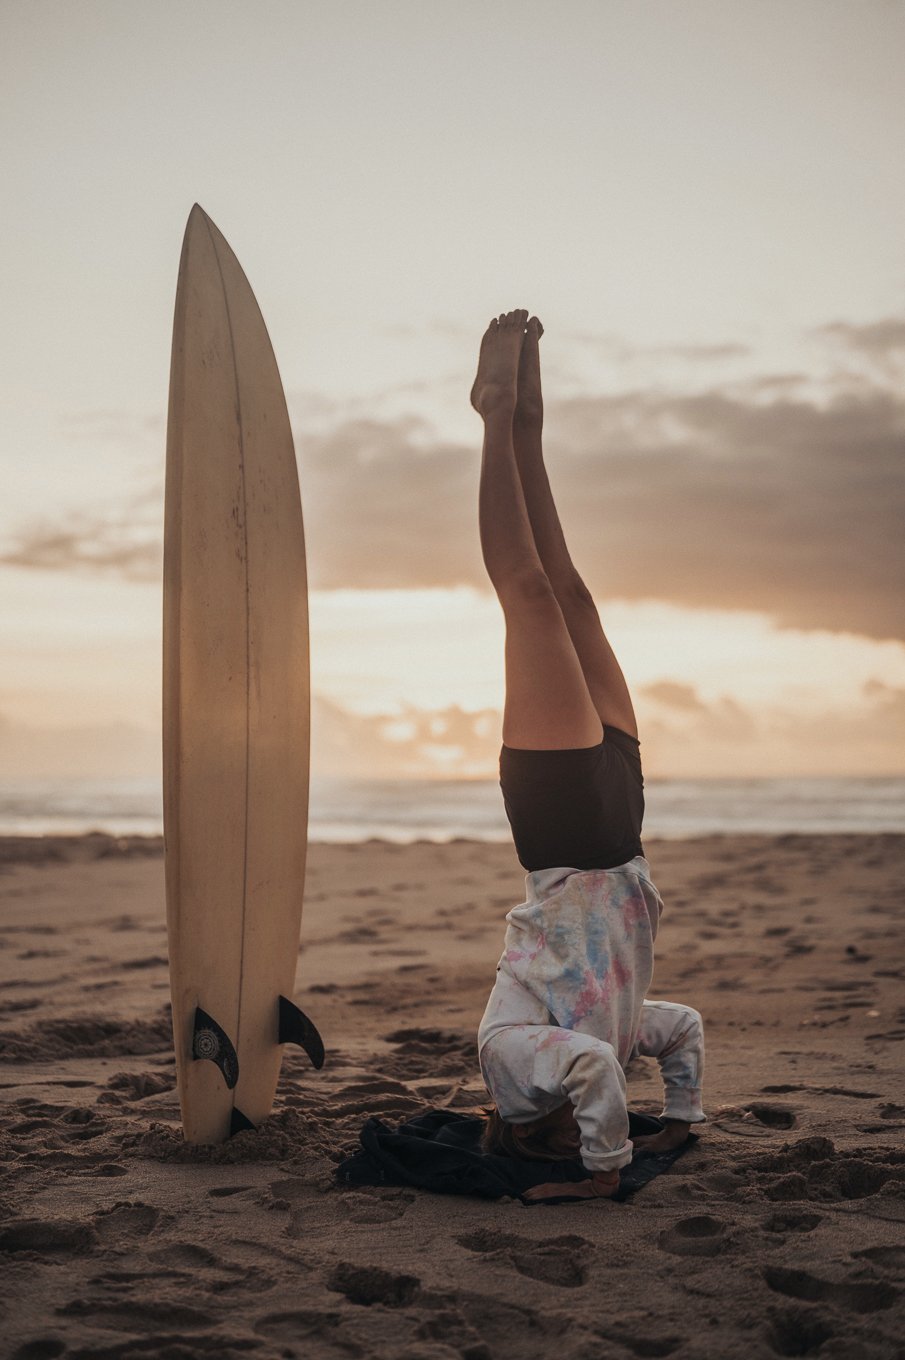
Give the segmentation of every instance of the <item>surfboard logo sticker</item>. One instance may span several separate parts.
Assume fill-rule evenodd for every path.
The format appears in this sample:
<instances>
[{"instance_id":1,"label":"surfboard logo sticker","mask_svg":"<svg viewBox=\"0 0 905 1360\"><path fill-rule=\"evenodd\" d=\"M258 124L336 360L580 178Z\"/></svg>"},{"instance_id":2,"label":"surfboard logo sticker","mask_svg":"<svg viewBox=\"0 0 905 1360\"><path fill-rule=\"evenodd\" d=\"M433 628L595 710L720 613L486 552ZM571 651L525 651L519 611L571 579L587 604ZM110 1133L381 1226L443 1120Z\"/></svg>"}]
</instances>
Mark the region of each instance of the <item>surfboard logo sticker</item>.
<instances>
[{"instance_id":1,"label":"surfboard logo sticker","mask_svg":"<svg viewBox=\"0 0 905 1360\"><path fill-rule=\"evenodd\" d=\"M237 1085L239 1074L239 1064L235 1048L223 1029L204 1011L199 1006L195 1012L192 1048L192 1057L197 1060L210 1060L219 1068L229 1089L233 1089Z\"/></svg>"}]
</instances>

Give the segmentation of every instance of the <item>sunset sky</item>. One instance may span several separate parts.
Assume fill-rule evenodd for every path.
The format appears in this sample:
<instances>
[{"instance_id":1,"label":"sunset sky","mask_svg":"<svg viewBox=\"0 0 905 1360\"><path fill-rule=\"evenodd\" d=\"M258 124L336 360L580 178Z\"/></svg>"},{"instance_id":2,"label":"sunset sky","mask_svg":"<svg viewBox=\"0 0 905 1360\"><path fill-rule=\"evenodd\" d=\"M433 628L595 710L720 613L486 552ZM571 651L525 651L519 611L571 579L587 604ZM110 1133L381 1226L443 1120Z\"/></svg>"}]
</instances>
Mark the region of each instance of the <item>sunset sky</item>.
<instances>
[{"instance_id":1,"label":"sunset sky","mask_svg":"<svg viewBox=\"0 0 905 1360\"><path fill-rule=\"evenodd\" d=\"M195 200L216 220L245 267L271 332L295 432L310 561L316 771L327 774L491 774L500 740L502 620L481 568L475 518L480 425L466 403L480 334L493 312L525 305L544 319L548 465L574 556L592 588L636 696L647 770L653 775L905 774L905 476L905 174L905 5L898 0L556 0L241 0L109 0L0 0L3 491L0 501L0 777L152 774L159 768L162 499L170 333L182 230Z\"/></svg>"}]
</instances>

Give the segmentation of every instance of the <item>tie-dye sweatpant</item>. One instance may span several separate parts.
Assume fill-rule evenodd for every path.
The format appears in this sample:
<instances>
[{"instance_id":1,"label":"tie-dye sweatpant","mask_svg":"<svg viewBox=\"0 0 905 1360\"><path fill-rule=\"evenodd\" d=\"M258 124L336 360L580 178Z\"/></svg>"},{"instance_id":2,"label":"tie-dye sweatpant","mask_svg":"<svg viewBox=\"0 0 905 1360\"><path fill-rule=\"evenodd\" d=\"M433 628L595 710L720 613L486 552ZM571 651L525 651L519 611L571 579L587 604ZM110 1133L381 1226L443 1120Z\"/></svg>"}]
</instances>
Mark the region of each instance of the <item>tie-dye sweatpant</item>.
<instances>
[{"instance_id":1,"label":"tie-dye sweatpant","mask_svg":"<svg viewBox=\"0 0 905 1360\"><path fill-rule=\"evenodd\" d=\"M487 1087L503 1119L515 1123L530 1122L571 1100L581 1134L583 1163L591 1170L610 1170L631 1161L623 1070L634 1056L652 1056L658 1060L666 1094L663 1116L693 1122L702 1121L703 1033L700 1015L687 1006L644 999L653 972L653 945L662 905L643 856L615 869L580 871L564 868L544 870L527 875L527 901L508 914L504 952L478 1034L481 1067Z\"/></svg>"}]
</instances>

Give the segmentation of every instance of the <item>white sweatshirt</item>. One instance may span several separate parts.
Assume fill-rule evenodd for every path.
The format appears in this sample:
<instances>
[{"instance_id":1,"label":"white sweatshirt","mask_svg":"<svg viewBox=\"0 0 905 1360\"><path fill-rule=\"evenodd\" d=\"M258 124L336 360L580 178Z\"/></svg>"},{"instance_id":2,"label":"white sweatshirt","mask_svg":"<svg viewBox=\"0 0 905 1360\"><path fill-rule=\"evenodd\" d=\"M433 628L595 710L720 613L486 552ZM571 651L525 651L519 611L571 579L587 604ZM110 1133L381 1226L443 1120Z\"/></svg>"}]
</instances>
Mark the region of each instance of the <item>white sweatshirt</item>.
<instances>
[{"instance_id":1,"label":"white sweatshirt","mask_svg":"<svg viewBox=\"0 0 905 1360\"><path fill-rule=\"evenodd\" d=\"M502 1117L512 1123L529 1123L571 1099L581 1134L583 1163L590 1170L610 1170L631 1161L623 1069L636 1054L657 1057L666 1090L664 1116L691 1122L702 1121L703 1033L700 1015L686 1006L644 999L653 972L653 945L662 905L642 856L611 870L546 869L526 876L527 900L508 914L505 947L477 1039L484 1080Z\"/></svg>"}]
</instances>

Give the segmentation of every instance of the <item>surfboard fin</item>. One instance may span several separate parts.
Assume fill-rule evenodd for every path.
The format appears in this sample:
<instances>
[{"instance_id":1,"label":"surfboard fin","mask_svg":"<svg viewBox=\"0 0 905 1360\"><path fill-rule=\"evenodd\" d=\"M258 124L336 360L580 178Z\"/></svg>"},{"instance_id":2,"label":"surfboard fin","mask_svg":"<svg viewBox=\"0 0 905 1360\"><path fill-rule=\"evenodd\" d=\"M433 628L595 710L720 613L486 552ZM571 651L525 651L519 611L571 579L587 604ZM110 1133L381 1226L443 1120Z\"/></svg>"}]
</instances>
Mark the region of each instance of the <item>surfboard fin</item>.
<instances>
[{"instance_id":1,"label":"surfboard fin","mask_svg":"<svg viewBox=\"0 0 905 1360\"><path fill-rule=\"evenodd\" d=\"M295 1043L302 1047L318 1070L323 1067L325 1059L325 1051L323 1042L313 1022L292 1002L284 996L279 996L279 1020L278 1043Z\"/></svg>"},{"instance_id":2,"label":"surfboard fin","mask_svg":"<svg viewBox=\"0 0 905 1360\"><path fill-rule=\"evenodd\" d=\"M239 1073L239 1064L235 1049L231 1041L219 1024L201 1008L197 1007L195 1011L192 1048L193 1059L207 1059L213 1061L220 1070L224 1078L228 1089L233 1089L237 1084Z\"/></svg>"},{"instance_id":3,"label":"surfboard fin","mask_svg":"<svg viewBox=\"0 0 905 1360\"><path fill-rule=\"evenodd\" d=\"M238 1133L244 1131L254 1130L256 1126L234 1105L231 1113L230 1128L230 1137L234 1136Z\"/></svg>"}]
</instances>

